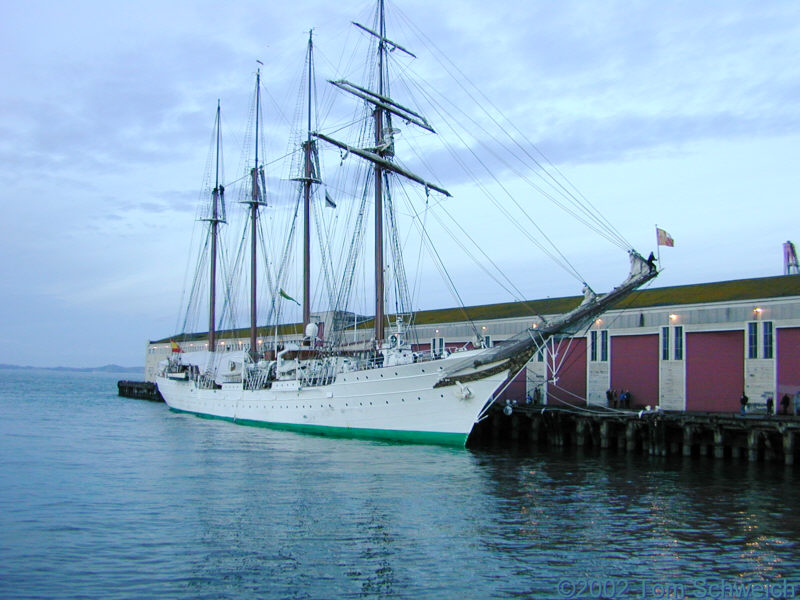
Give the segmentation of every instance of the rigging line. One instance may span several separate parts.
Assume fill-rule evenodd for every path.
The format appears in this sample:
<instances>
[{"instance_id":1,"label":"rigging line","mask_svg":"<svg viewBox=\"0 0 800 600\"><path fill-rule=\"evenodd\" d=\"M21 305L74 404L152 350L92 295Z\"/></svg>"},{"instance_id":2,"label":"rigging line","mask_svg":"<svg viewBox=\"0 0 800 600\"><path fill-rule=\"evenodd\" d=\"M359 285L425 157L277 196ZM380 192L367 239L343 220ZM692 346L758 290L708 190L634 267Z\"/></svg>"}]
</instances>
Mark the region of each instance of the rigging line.
<instances>
[{"instance_id":1,"label":"rigging line","mask_svg":"<svg viewBox=\"0 0 800 600\"><path fill-rule=\"evenodd\" d=\"M461 157L454 150L449 144L445 144L445 147L455 161L461 165L467 175L471 178L473 182L493 203L509 220L526 237L555 262L570 273L570 268L569 263L560 260L540 242L531 236L530 232L524 229L520 224L518 219L514 219L508 211L486 187L481 180L476 177L466 165ZM461 140L465 147L469 147L457 131L452 132ZM573 269L572 273L580 281L583 279ZM473 153L473 157L480 163L480 159ZM497 179L490 173L490 174L497 182ZM555 247L551 241L551 246Z\"/></svg>"},{"instance_id":2,"label":"rigging line","mask_svg":"<svg viewBox=\"0 0 800 600\"><path fill-rule=\"evenodd\" d=\"M561 371L566 360L572 356L571 351L573 340L576 339L572 336L568 336L559 338L554 346L553 357L554 357L553 364L553 370L555 376ZM561 357L560 361L556 363L556 358L560 355ZM562 343L566 346L562 351ZM565 339L568 341L564 344Z\"/></svg>"},{"instance_id":3,"label":"rigging line","mask_svg":"<svg viewBox=\"0 0 800 600\"><path fill-rule=\"evenodd\" d=\"M261 284L260 297L264 297L265 294L271 296L274 292L275 286L273 283L273 276L272 271L270 268L270 261L266 259L269 255L267 251L265 237L263 234L263 219L259 219L257 226L259 228L258 237L260 246L261 254L264 259L263 270L265 277L261 279ZM269 324L269 313L265 322Z\"/></svg>"},{"instance_id":4,"label":"rigging line","mask_svg":"<svg viewBox=\"0 0 800 600\"><path fill-rule=\"evenodd\" d=\"M370 118L367 114L367 116L361 116L353 119L345 123L337 125L331 125L320 131L320 132L324 131L326 133L335 134L347 129L351 128L360 123L368 122Z\"/></svg>"},{"instance_id":5,"label":"rigging line","mask_svg":"<svg viewBox=\"0 0 800 600\"><path fill-rule=\"evenodd\" d=\"M473 182L485 195L500 212L505 215L512 225L520 231L520 233L536 246L547 256L566 271L571 274L579 281L583 281L583 279L549 239L543 233L542 237L550 243L550 245L560 256L557 255L531 234L531 232L524 228L518 219L514 219L510 212L486 186L482 181L471 175ZM453 157L457 162L462 163L460 158L448 145L448 149ZM507 194L509 193L498 180L493 176L494 179Z\"/></svg>"},{"instance_id":6,"label":"rigging line","mask_svg":"<svg viewBox=\"0 0 800 600\"><path fill-rule=\"evenodd\" d=\"M331 309L334 305L337 292L337 284L334 274L336 271L334 258L333 244L338 228L340 211L334 209L333 218L329 222L325 217L325 208L322 202L317 201L315 205L316 206L315 221L318 233L318 240L328 283L327 287L329 296L327 306ZM344 205L341 210L345 210Z\"/></svg>"},{"instance_id":7,"label":"rigging line","mask_svg":"<svg viewBox=\"0 0 800 600\"><path fill-rule=\"evenodd\" d=\"M568 272L572 274L580 281L586 281L541 228L519 204L510 193L508 189L488 167L485 163L474 151L459 132L451 127L451 131L459 140L473 158L502 190L505 194L522 212L560 258L557 259L553 251L547 250L540 241L531 236L530 232L524 229L518 219L514 219L508 211L486 187L466 166L461 158L450 145L445 142L445 147L455 161L459 163L472 180L475 185L479 187L499 210L505 214L509 221L548 256Z\"/></svg>"},{"instance_id":8,"label":"rigging line","mask_svg":"<svg viewBox=\"0 0 800 600\"><path fill-rule=\"evenodd\" d=\"M588 404L588 398L580 396L560 386L554 382L553 387L560 389L576 398L585 402ZM622 410L614 409L611 407L602 407L602 410L594 411L600 414L606 413L610 411L617 412L631 412ZM584 410L588 412L593 412L581 407L576 405L572 405L565 400L559 399L560 402L579 410ZM580 355L576 353L572 359L571 364L575 364L576 361L580 359ZM578 339L571 335L570 339ZM585 331L589 331L587 327Z\"/></svg>"},{"instance_id":9,"label":"rigging line","mask_svg":"<svg viewBox=\"0 0 800 600\"><path fill-rule=\"evenodd\" d=\"M362 197L358 212L356 214L356 220L347 255L343 264L343 275L342 284L339 288L339 292L334 310L344 310L349 301L359 253L358 249L365 234L365 222L366 208L369 190L366 181L363 190ZM338 337L337 342L341 341L341 332Z\"/></svg>"},{"instance_id":10,"label":"rigging line","mask_svg":"<svg viewBox=\"0 0 800 600\"><path fill-rule=\"evenodd\" d=\"M442 260L436 247L430 237L427 231L422 230L422 235L426 241L430 252L446 283L450 289L466 322L468 322L474 331L476 338L480 338L480 334L477 327L468 314L465 309L465 304Z\"/></svg>"},{"instance_id":11,"label":"rigging line","mask_svg":"<svg viewBox=\"0 0 800 600\"><path fill-rule=\"evenodd\" d=\"M294 211L291 216L290 225L287 233L284 251L278 270L275 276L275 281L271 288L270 293L274 299L279 292L279 289L283 284L285 280L287 267L291 257L292 244L294 239L300 206L301 195L298 193ZM274 313L267 314L275 318L274 323L278 323L281 306L281 302L277 302L277 309ZM268 320L269 324L273 323Z\"/></svg>"},{"instance_id":12,"label":"rigging line","mask_svg":"<svg viewBox=\"0 0 800 600\"><path fill-rule=\"evenodd\" d=\"M200 251L201 253L196 265L194 274L189 294L186 311L181 330L182 333L186 333L189 323L194 320L193 317L199 310L196 305L198 296L200 293L201 280L203 272L205 268L205 260L209 242L209 236L206 236L205 243Z\"/></svg>"},{"instance_id":13,"label":"rigging line","mask_svg":"<svg viewBox=\"0 0 800 600\"><path fill-rule=\"evenodd\" d=\"M420 244L417 253L417 263L414 280L414 286L411 293L412 297L411 301L413 307L417 302L417 301L421 276L422 264L422 256L424 248L424 242L421 236L420 238ZM427 225L427 221L429 208L428 202L429 196L426 196L425 208L423 212L423 220L421 224L422 229L425 230ZM418 219L418 215L414 215L414 219ZM414 211L413 205L411 208Z\"/></svg>"},{"instance_id":14,"label":"rigging line","mask_svg":"<svg viewBox=\"0 0 800 600\"><path fill-rule=\"evenodd\" d=\"M510 163L505 157L487 147L488 151L521 178L525 182L578 221L619 247L625 249L630 249L630 245L614 235L613 228L606 219L605 224L596 209L594 213L561 186L560 192L566 201L571 199L571 203L577 208L581 210L580 214L574 209L567 206L563 201L559 200L551 193L546 191L533 181L524 173ZM514 157L521 161L527 171L531 171L546 182L542 172L552 179L552 174L537 162L538 169L532 169L522 161L519 156L509 148L507 144L500 139L456 105L451 105L453 109L461 113L465 118L499 144L500 147L506 150L508 156ZM449 113L415 80L414 85L421 93L427 97L432 106L437 107L437 111L451 130L455 129L445 115ZM501 125L496 123L510 140L514 138L503 130ZM433 92L441 97L446 98L442 93L434 89ZM551 181L550 185L554 191L560 191Z\"/></svg>"},{"instance_id":15,"label":"rigging line","mask_svg":"<svg viewBox=\"0 0 800 600\"><path fill-rule=\"evenodd\" d=\"M600 410L596 409L591 409L580 406L562 398L555 397L555 400L564 405L570 407L570 409L590 414L607 414L608 412L604 407ZM554 383L552 387L559 391L563 392L577 400L584 401L588 404L588 399L581 397L573 392ZM549 408L551 406L546 404L545 408ZM548 385L548 395L550 394Z\"/></svg>"},{"instance_id":16,"label":"rigging line","mask_svg":"<svg viewBox=\"0 0 800 600\"><path fill-rule=\"evenodd\" d=\"M396 306L396 313L408 314L411 310L407 278L399 237L392 192L389 183L388 172L384 176L386 183L386 194L385 203L388 220L390 245L395 274L396 302L400 306Z\"/></svg>"},{"instance_id":17,"label":"rigging line","mask_svg":"<svg viewBox=\"0 0 800 600\"><path fill-rule=\"evenodd\" d=\"M536 151L559 176L574 190L575 194L570 193L562 184L553 178L553 179L564 191L564 193L571 197L582 207L588 207L587 212L591 209L596 220L604 225L616 238L620 247L631 250L634 248L612 223L594 205L563 173L535 144L531 143L531 145ZM516 130L518 134L523 135L512 121L511 126ZM548 169L543 169L546 174L552 178L552 175Z\"/></svg>"},{"instance_id":18,"label":"rigging line","mask_svg":"<svg viewBox=\"0 0 800 600\"><path fill-rule=\"evenodd\" d=\"M418 35L434 49L437 59L442 65L442 59L448 63L462 78L451 76L458 86L471 97L472 95L461 82L466 80L472 88L482 97L485 103L476 103L480 108L502 131L506 130L485 107L486 103L493 108L497 114L501 115L522 138L526 137L513 122L504 117L502 113L491 101L480 88L473 83L446 54L441 51L427 35L413 24L409 22L410 27L416 31ZM561 171L554 167L555 171L584 199L584 204L593 209L598 218L627 250L633 248L625 239ZM580 206L580 200L555 179L552 174L546 169L514 138L506 134L520 150L530 158L559 187ZM537 146L531 142L531 146L552 166L551 162Z\"/></svg>"},{"instance_id":19,"label":"rigging line","mask_svg":"<svg viewBox=\"0 0 800 600\"><path fill-rule=\"evenodd\" d=\"M628 250L630 246L626 244L621 244L614 236L609 233L608 227L603 227L595 215L588 211L573 199L572 203L578 208L582 209L582 213L577 211L530 179L528 175L510 163L506 156L516 157L515 153L510 150L503 141L499 139L491 132L487 130L459 107L452 104L454 110L458 111L465 118L495 141L503 148L507 150L507 155L501 155L486 145L487 152L506 166L524 182L534 189L556 206L599 235L622 249ZM427 91L420 85L416 84L417 89L425 96L441 117L452 133L458 137L467 148L468 146L449 119L445 115L449 114L440 103L433 98L432 94ZM511 199L525 216L529 220L538 228L528 212L512 197ZM492 174L482 161L473 152L473 155L490 175ZM536 170L524 165L527 171L531 171L541 178L541 174ZM437 90L432 88L432 92L445 99L447 98Z\"/></svg>"},{"instance_id":20,"label":"rigging line","mask_svg":"<svg viewBox=\"0 0 800 600\"><path fill-rule=\"evenodd\" d=\"M222 282L223 302L223 308L227 300L228 302L231 294L231 280L229 274L229 258L224 244L220 244L220 278ZM225 314L221 312L219 320L220 325L225 324ZM235 329L235 319L231 315L231 327Z\"/></svg>"},{"instance_id":21,"label":"rigging line","mask_svg":"<svg viewBox=\"0 0 800 600\"><path fill-rule=\"evenodd\" d=\"M341 237L341 249L338 255L339 257L335 272L342 273L340 285L336 286L337 292L332 305L333 310L345 310L349 301L351 290L346 288L352 286L353 270L357 267L353 263L358 261L359 251L357 247L359 243L358 237L364 235L363 229L366 210L365 206L366 200L366 182L361 186L362 196L360 202L349 203L351 208L346 214L344 226L344 233ZM348 231L352 232L351 237L346 236Z\"/></svg>"},{"instance_id":22,"label":"rigging line","mask_svg":"<svg viewBox=\"0 0 800 600\"><path fill-rule=\"evenodd\" d=\"M524 300L518 290L512 285L511 289L489 269L479 261L475 257L464 242L459 239L444 223L434 212L433 216L443 229L449 236L475 264L475 265L485 273L505 291L517 301ZM502 271L497 271L504 279L509 280ZM475 241L470 239L471 242L475 243ZM488 261L493 264L490 258Z\"/></svg>"},{"instance_id":23,"label":"rigging line","mask_svg":"<svg viewBox=\"0 0 800 600\"><path fill-rule=\"evenodd\" d=\"M314 208L314 222L317 240L318 240L320 256L320 267L322 271L328 296L328 305L331 305L335 293L333 276L330 270L330 249L326 242L326 237L323 232L324 220L324 213L320 212L325 210L318 198L313 204Z\"/></svg>"},{"instance_id":24,"label":"rigging line","mask_svg":"<svg viewBox=\"0 0 800 600\"><path fill-rule=\"evenodd\" d=\"M513 298L514 296L535 314L538 315L537 311L533 310L527 302L523 293L514 283L512 279L507 275L500 268L489 255L485 252L481 246L446 209L442 204L441 209L457 227L478 250L495 270L501 275L506 282L513 288L510 290L501 285Z\"/></svg>"},{"instance_id":25,"label":"rigging line","mask_svg":"<svg viewBox=\"0 0 800 600\"><path fill-rule=\"evenodd\" d=\"M245 261L244 256L247 240L245 227L243 228L237 251L231 272L230 281L240 283L235 287L231 286L231 294L226 300L223 309L223 315L227 309L232 321L236 320L236 307L239 303L238 297L241 292L241 280L242 270Z\"/></svg>"}]
</instances>

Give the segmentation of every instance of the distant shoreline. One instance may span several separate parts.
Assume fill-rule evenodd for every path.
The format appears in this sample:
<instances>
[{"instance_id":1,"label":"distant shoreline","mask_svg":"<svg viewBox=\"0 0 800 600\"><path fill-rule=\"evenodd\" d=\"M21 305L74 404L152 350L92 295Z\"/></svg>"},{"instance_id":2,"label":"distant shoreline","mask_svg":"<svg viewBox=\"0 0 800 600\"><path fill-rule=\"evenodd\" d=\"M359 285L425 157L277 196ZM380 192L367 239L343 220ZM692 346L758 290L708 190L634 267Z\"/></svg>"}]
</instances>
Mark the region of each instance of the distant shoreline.
<instances>
[{"instance_id":1,"label":"distant shoreline","mask_svg":"<svg viewBox=\"0 0 800 600\"><path fill-rule=\"evenodd\" d=\"M125 367L111 364L98 367L86 367L82 368L72 367L51 367L25 366L6 364L0 364L0 370L9 370L13 369L30 370L45 370L54 371L77 372L99 372L122 373L144 373L144 366L138 367Z\"/></svg>"}]
</instances>

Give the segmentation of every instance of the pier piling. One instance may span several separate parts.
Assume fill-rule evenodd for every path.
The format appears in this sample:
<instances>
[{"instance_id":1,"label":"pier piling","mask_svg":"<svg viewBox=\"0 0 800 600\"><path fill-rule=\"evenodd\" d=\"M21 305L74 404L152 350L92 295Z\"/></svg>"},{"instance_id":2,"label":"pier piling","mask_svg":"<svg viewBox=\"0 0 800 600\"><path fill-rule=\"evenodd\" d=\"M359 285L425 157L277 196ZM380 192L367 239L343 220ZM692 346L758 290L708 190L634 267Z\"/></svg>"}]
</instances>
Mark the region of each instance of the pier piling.
<instances>
[{"instance_id":1,"label":"pier piling","mask_svg":"<svg viewBox=\"0 0 800 600\"><path fill-rule=\"evenodd\" d=\"M490 418L478 424L470 437L470 444L495 443L519 445L524 442L531 451L547 447L561 448L568 447L596 449L603 452L640 453L655 457L680 456L690 458L694 455L724 459L782 462L786 465L794 465L800 448L796 441L800 428L800 417L785 415L751 415L649 411L578 410L534 405L515 405L511 415L504 414L502 408L492 410Z\"/></svg>"}]
</instances>

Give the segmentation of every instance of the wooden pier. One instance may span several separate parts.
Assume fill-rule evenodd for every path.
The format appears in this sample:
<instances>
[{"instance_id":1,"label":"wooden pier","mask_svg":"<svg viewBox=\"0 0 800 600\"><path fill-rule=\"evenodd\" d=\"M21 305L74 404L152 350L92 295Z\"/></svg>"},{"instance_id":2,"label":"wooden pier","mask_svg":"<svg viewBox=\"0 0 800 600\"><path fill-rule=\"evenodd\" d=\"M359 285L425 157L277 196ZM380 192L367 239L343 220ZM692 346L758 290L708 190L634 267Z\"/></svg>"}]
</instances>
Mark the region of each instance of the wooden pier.
<instances>
[{"instance_id":1,"label":"wooden pier","mask_svg":"<svg viewBox=\"0 0 800 600\"><path fill-rule=\"evenodd\" d=\"M727 413L700 413L590 409L570 409L532 405L511 406L511 410L499 404L475 428L470 438L470 444L505 442L532 447L588 447L657 456L708 456L718 458L735 458L751 461L773 461L792 466L799 457L800 417L785 415L742 415Z\"/></svg>"},{"instance_id":2,"label":"wooden pier","mask_svg":"<svg viewBox=\"0 0 800 600\"><path fill-rule=\"evenodd\" d=\"M151 382L125 381L123 380L117 382L118 388L118 395L123 397L163 402L164 400L159 391L155 383Z\"/></svg>"}]
</instances>

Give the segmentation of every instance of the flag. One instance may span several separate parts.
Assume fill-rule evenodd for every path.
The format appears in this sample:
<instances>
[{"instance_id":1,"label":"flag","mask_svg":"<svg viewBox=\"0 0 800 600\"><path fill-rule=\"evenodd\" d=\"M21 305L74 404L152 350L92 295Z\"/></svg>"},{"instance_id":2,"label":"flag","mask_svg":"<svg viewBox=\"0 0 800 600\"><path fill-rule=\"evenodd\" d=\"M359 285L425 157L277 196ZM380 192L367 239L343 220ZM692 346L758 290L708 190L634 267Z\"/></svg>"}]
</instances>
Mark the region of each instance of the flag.
<instances>
[{"instance_id":1,"label":"flag","mask_svg":"<svg viewBox=\"0 0 800 600\"><path fill-rule=\"evenodd\" d=\"M290 296L281 288L279 291L279 295L284 298L291 301L296 303L299 307L300 303L299 302Z\"/></svg>"},{"instance_id":2,"label":"flag","mask_svg":"<svg viewBox=\"0 0 800 600\"><path fill-rule=\"evenodd\" d=\"M171 350L174 353L182 353L183 351L179 345L178 343L173 340L170 340Z\"/></svg>"},{"instance_id":3,"label":"flag","mask_svg":"<svg viewBox=\"0 0 800 600\"><path fill-rule=\"evenodd\" d=\"M798 274L798 260L794 244L790 241L788 241L783 244L784 254L784 259L785 275L794 274Z\"/></svg>"},{"instance_id":4,"label":"flag","mask_svg":"<svg viewBox=\"0 0 800 600\"><path fill-rule=\"evenodd\" d=\"M336 204L330 196L326 189L325 193L325 197L326 207L336 208Z\"/></svg>"},{"instance_id":5,"label":"flag","mask_svg":"<svg viewBox=\"0 0 800 600\"><path fill-rule=\"evenodd\" d=\"M674 247L674 241L670 234L664 230L658 227L656 228L657 236L657 245L662 246Z\"/></svg>"}]
</instances>

